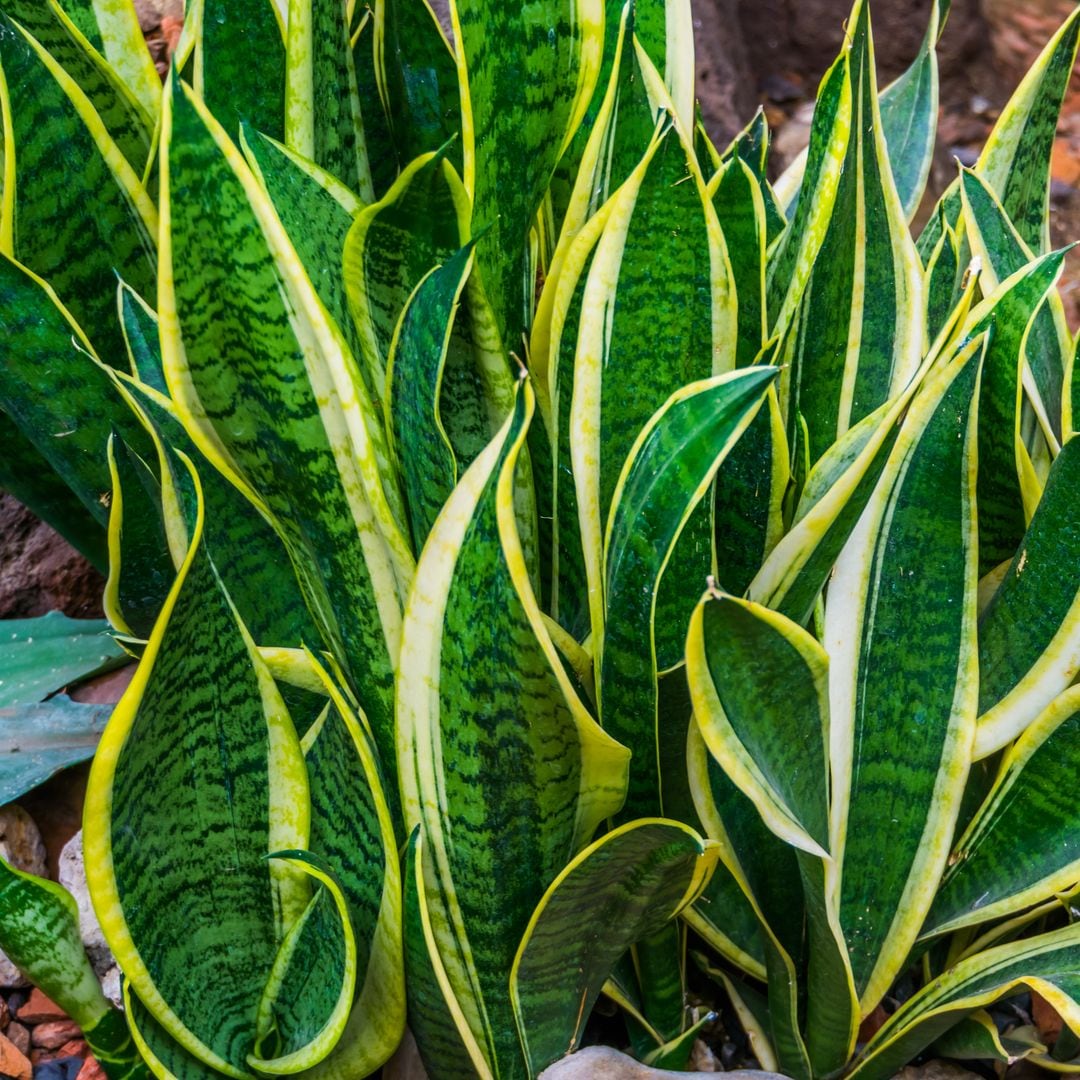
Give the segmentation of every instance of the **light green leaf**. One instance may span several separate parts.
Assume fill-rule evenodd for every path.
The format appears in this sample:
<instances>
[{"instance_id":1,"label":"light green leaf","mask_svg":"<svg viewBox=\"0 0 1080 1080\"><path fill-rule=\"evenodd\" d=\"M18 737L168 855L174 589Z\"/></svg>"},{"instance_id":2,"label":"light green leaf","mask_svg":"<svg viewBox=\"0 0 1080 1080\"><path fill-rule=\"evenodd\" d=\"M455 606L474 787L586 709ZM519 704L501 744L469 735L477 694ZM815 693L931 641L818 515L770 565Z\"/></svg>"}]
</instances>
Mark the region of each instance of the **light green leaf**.
<instances>
[{"instance_id":1,"label":"light green leaf","mask_svg":"<svg viewBox=\"0 0 1080 1080\"><path fill-rule=\"evenodd\" d=\"M288 0L285 88L285 143L290 149L327 170L368 203L375 201L363 127L354 59L351 46L345 0Z\"/></svg>"},{"instance_id":2,"label":"light green leaf","mask_svg":"<svg viewBox=\"0 0 1080 1080\"><path fill-rule=\"evenodd\" d=\"M532 284L526 273L526 251L529 231L561 152L588 107L598 75L603 47L603 16L598 3L579 0L543 0L526 8L511 0L493 4L474 0L456 0L451 6L462 96L463 182L472 202L474 228L491 227L477 247L477 274L493 313L495 333L505 351L518 351L532 302Z\"/></svg>"},{"instance_id":3,"label":"light green leaf","mask_svg":"<svg viewBox=\"0 0 1080 1080\"><path fill-rule=\"evenodd\" d=\"M412 554L393 514L371 431L379 420L342 338L329 318L265 194L224 131L182 84L174 82L165 98L162 167L163 231L159 310L166 379L185 428L214 467L225 474L274 525L289 552L309 609L327 644L345 667L372 725L384 766L395 760L391 712L392 658L398 651L402 601L413 572ZM266 371L266 357L273 357L273 378Z\"/></svg>"},{"instance_id":4,"label":"light green leaf","mask_svg":"<svg viewBox=\"0 0 1080 1080\"><path fill-rule=\"evenodd\" d=\"M307 902L306 887L294 870L266 860L271 852L307 847L310 824L308 783L299 741L274 683L232 607L201 544L201 511L191 537L191 546L130 686L114 711L91 771L86 800L84 840L89 888L107 941L137 993L167 1032L189 1052L227 1075L245 1077L255 1037L254 1019L282 935Z\"/></svg>"},{"instance_id":5,"label":"light green leaf","mask_svg":"<svg viewBox=\"0 0 1080 1080\"><path fill-rule=\"evenodd\" d=\"M114 669L126 662L127 654L113 641L105 621L71 619L56 610L44 616L26 619L9 619L0 621L0 707L29 704L41 701L51 693L95 675Z\"/></svg>"},{"instance_id":6,"label":"light green leaf","mask_svg":"<svg viewBox=\"0 0 1080 1080\"><path fill-rule=\"evenodd\" d=\"M858 0L850 18L850 46L846 56L852 99L851 130L828 224L822 237L820 251L780 354L790 366L780 387L780 401L791 433L796 411L804 417L810 435L810 462L815 462L848 429L904 389L916 371L924 351L925 319L921 269L889 165L876 88L876 69L867 4Z\"/></svg>"},{"instance_id":7,"label":"light green leaf","mask_svg":"<svg viewBox=\"0 0 1080 1080\"><path fill-rule=\"evenodd\" d=\"M914 217L922 200L932 163L937 125L939 88L936 48L948 11L949 4L933 0L928 26L918 54L902 75L882 91L880 97L880 118L893 178L908 222Z\"/></svg>"},{"instance_id":8,"label":"light green leaf","mask_svg":"<svg viewBox=\"0 0 1080 1080\"><path fill-rule=\"evenodd\" d=\"M45 702L0 707L0 806L16 800L62 770L92 758L112 709L111 706L80 704L63 695L58 695Z\"/></svg>"},{"instance_id":9,"label":"light green leaf","mask_svg":"<svg viewBox=\"0 0 1080 1080\"><path fill-rule=\"evenodd\" d=\"M1080 688L1074 687L1058 697L1007 751L993 788L957 845L923 931L925 936L1010 915L1063 891L1077 880L1080 855L1076 842L1076 812L1068 778L1075 768L1076 731L1080 726Z\"/></svg>"},{"instance_id":10,"label":"light green leaf","mask_svg":"<svg viewBox=\"0 0 1080 1080\"><path fill-rule=\"evenodd\" d=\"M269 138L281 140L285 133L285 97L286 59L282 25L274 0L201 0L192 6L189 20L196 19L194 27L188 31L195 33L193 85L210 110L232 136L236 136L239 124L245 123Z\"/></svg>"},{"instance_id":11,"label":"light green leaf","mask_svg":"<svg viewBox=\"0 0 1080 1080\"><path fill-rule=\"evenodd\" d=\"M0 97L10 130L5 139L3 197L0 206L0 251L48 282L80 323L92 328L98 353L119 366L123 361L124 347L115 315L116 274L146 295L153 291L155 254L152 236L157 227L157 213L133 169L107 131L86 95L38 42L4 15L0 20L0 67L2 71Z\"/></svg>"},{"instance_id":12,"label":"light green leaf","mask_svg":"<svg viewBox=\"0 0 1080 1080\"><path fill-rule=\"evenodd\" d=\"M150 118L156 119L160 112L161 94L161 82L145 42L133 0L61 0L61 5L95 49L99 49Z\"/></svg>"},{"instance_id":13,"label":"light green leaf","mask_svg":"<svg viewBox=\"0 0 1080 1080\"><path fill-rule=\"evenodd\" d=\"M1043 996L1073 1030L1080 1030L1080 926L1073 925L1041 935L989 949L959 963L924 987L895 1012L867 1044L849 1074L855 1080L885 1080L965 1017L1000 998L1031 989Z\"/></svg>"}]
</instances>

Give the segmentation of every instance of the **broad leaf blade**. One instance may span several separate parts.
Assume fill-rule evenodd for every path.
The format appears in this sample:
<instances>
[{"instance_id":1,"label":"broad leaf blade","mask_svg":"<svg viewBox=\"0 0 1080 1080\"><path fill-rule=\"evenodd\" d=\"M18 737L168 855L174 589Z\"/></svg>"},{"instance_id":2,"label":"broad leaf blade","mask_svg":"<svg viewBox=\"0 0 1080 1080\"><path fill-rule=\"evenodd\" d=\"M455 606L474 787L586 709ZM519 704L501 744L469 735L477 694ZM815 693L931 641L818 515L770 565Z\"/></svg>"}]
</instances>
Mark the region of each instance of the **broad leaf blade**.
<instances>
[{"instance_id":1,"label":"broad leaf blade","mask_svg":"<svg viewBox=\"0 0 1080 1080\"><path fill-rule=\"evenodd\" d=\"M413 569L409 547L392 514L370 429L379 420L349 359L347 347L329 319L269 203L235 147L198 101L176 82L166 97L162 190L170 210L163 230L160 311L166 377L184 424L204 454L271 518L289 550L309 607L328 645L348 671L371 723L385 766L393 761L391 661L400 634L400 603ZM273 358L275 377L267 377L266 358Z\"/></svg>"},{"instance_id":2,"label":"broad leaf blade","mask_svg":"<svg viewBox=\"0 0 1080 1080\"><path fill-rule=\"evenodd\" d=\"M1080 1028L1080 931L1075 925L987 950L961 962L922 989L891 1016L864 1049L849 1075L857 1080L886 1080L947 1030L979 1008L1028 988L1041 993L1072 1029Z\"/></svg>"},{"instance_id":3,"label":"broad leaf blade","mask_svg":"<svg viewBox=\"0 0 1080 1080\"><path fill-rule=\"evenodd\" d=\"M1080 855L1076 842L1077 830L1075 802L1069 795L1076 765L1074 749L1080 724L1080 688L1074 687L1058 697L1007 752L992 791L957 846L924 929L924 935L1009 915L1067 889L1077 878Z\"/></svg>"},{"instance_id":4,"label":"broad leaf blade","mask_svg":"<svg viewBox=\"0 0 1080 1080\"><path fill-rule=\"evenodd\" d=\"M1072 682L1080 665L1080 508L1076 495L1080 481L1080 438L1068 441L1053 465L1038 508L1000 587L979 622L979 728L975 748L976 758L984 757L1014 739Z\"/></svg>"},{"instance_id":5,"label":"broad leaf blade","mask_svg":"<svg viewBox=\"0 0 1080 1080\"><path fill-rule=\"evenodd\" d=\"M43 617L0 621L0 707L36 703L66 686L122 665L127 657L110 636L108 624L98 620L74 620L54 610Z\"/></svg>"},{"instance_id":6,"label":"broad leaf blade","mask_svg":"<svg viewBox=\"0 0 1080 1080\"><path fill-rule=\"evenodd\" d=\"M826 598L824 643L830 656L831 758L834 772L831 853L842 862L840 919L850 952L856 987L864 1004L878 1001L902 966L932 900L934 885L944 868L967 773L977 702L975 475L977 394L982 355L968 350L941 366L915 399L873 495L839 559ZM882 848L879 831L882 820L890 823L888 847Z\"/></svg>"},{"instance_id":7,"label":"broad leaf blade","mask_svg":"<svg viewBox=\"0 0 1080 1080\"><path fill-rule=\"evenodd\" d=\"M671 623L661 624L657 614L657 594L684 529L704 497L717 469L760 407L776 369L757 367L692 384L674 394L646 425L629 454L615 491L605 547L605 617L603 638L593 640L599 678L598 698L603 726L634 754L625 817L654 815L660 808L658 745L657 671L669 664L658 662L658 632L672 633ZM692 600L703 584L704 572L695 581L683 566L671 566L681 598Z\"/></svg>"},{"instance_id":8,"label":"broad leaf blade","mask_svg":"<svg viewBox=\"0 0 1080 1080\"><path fill-rule=\"evenodd\" d=\"M523 1063L505 990L505 977L534 906L569 858L590 840L600 821L617 811L625 794L627 752L599 729L574 691L545 628L526 573L515 522L513 480L534 404L527 382L519 388L514 414L462 478L436 523L423 554L407 609L398 679L399 768L407 827L420 825L431 868L424 875L424 903L435 953L430 962L444 971L461 1039L480 1050L485 1069L516 1076ZM472 761L476 769L442 770L442 760Z\"/></svg>"},{"instance_id":9,"label":"broad leaf blade","mask_svg":"<svg viewBox=\"0 0 1080 1080\"><path fill-rule=\"evenodd\" d=\"M306 901L299 883L266 862L272 851L307 847L310 810L307 779L299 743L275 686L234 612L201 545L200 513L187 556L131 684L114 712L89 778L84 835L88 881L106 938L139 996L170 1035L188 1051L230 1076L248 1076L247 1055L253 1049L255 1013L284 929Z\"/></svg>"},{"instance_id":10,"label":"broad leaf blade","mask_svg":"<svg viewBox=\"0 0 1080 1080\"><path fill-rule=\"evenodd\" d=\"M670 821L646 820L631 822L613 831L578 855L550 886L533 915L517 952L510 978L510 994L531 1074L535 1074L577 1046L592 1008L613 966L632 944L664 927L698 894L714 868L718 849L688 828Z\"/></svg>"},{"instance_id":11,"label":"broad leaf blade","mask_svg":"<svg viewBox=\"0 0 1080 1080\"><path fill-rule=\"evenodd\" d=\"M107 132L89 100L69 76L30 35L4 15L0 17L0 66L3 72L4 110L11 126L10 140L5 140L4 191L0 231L0 249L49 282L80 323L92 328L100 354L115 366L122 364L123 344L115 316L116 274L145 296L153 292L155 248L152 237L157 225L156 211L136 175Z\"/></svg>"}]
</instances>

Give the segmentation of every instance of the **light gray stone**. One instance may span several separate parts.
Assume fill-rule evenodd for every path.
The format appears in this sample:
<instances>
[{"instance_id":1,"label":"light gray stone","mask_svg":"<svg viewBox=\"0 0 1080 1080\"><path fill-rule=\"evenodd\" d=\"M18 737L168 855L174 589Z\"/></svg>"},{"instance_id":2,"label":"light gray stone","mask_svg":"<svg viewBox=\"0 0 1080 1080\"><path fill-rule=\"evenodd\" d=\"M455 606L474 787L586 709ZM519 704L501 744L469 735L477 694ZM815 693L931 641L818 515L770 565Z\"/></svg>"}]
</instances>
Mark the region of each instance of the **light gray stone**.
<instances>
[{"instance_id":1,"label":"light gray stone","mask_svg":"<svg viewBox=\"0 0 1080 1080\"><path fill-rule=\"evenodd\" d=\"M31 816L19 806L12 804L0 808L0 855L12 866L40 877L48 876L47 852L39 831ZM30 986L29 982L4 953L0 952L0 989L12 989Z\"/></svg>"},{"instance_id":2,"label":"light gray stone","mask_svg":"<svg viewBox=\"0 0 1080 1080\"><path fill-rule=\"evenodd\" d=\"M70 892L78 905L80 933L95 972L102 981L116 965L92 906L89 893L83 856L82 834L80 829L63 848L59 859L58 876L60 884Z\"/></svg>"},{"instance_id":3,"label":"light gray stone","mask_svg":"<svg viewBox=\"0 0 1080 1080\"><path fill-rule=\"evenodd\" d=\"M596 1046L581 1050L557 1062L540 1074L539 1080L661 1080L665 1078L688 1078L714 1076L712 1072L675 1072L650 1068L610 1047ZM787 1080L781 1074L759 1071L735 1070L724 1074L726 1080Z\"/></svg>"}]
</instances>

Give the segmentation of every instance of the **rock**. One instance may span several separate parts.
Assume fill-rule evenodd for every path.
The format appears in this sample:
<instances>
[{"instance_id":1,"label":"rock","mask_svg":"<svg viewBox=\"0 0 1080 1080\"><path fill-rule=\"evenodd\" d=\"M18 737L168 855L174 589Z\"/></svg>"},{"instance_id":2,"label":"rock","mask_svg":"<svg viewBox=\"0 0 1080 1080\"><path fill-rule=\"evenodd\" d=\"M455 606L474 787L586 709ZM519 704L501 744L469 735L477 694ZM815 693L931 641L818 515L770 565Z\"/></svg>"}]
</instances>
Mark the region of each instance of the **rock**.
<instances>
[{"instance_id":1,"label":"rock","mask_svg":"<svg viewBox=\"0 0 1080 1080\"><path fill-rule=\"evenodd\" d=\"M721 1065L713 1051L702 1039L696 1039L692 1047L689 1063L690 1068L699 1072L712 1073L723 1071Z\"/></svg>"},{"instance_id":2,"label":"rock","mask_svg":"<svg viewBox=\"0 0 1080 1080\"><path fill-rule=\"evenodd\" d=\"M89 894L83 856L81 829L65 846L60 856L58 872L59 881L73 896L78 906L80 933L95 972L100 980L116 965L94 912Z\"/></svg>"},{"instance_id":3,"label":"rock","mask_svg":"<svg viewBox=\"0 0 1080 1080\"><path fill-rule=\"evenodd\" d=\"M48 876L47 854L41 835L32 817L21 806L10 804L0 808L0 855L15 868L43 877ZM0 988L6 989L26 986L30 983L7 956L0 952Z\"/></svg>"},{"instance_id":4,"label":"rock","mask_svg":"<svg viewBox=\"0 0 1080 1080\"><path fill-rule=\"evenodd\" d=\"M118 966L114 965L101 977L101 984L104 995L118 1008L123 1009L123 1001L122 978Z\"/></svg>"},{"instance_id":5,"label":"rock","mask_svg":"<svg viewBox=\"0 0 1080 1080\"><path fill-rule=\"evenodd\" d=\"M904 1068L894 1076L893 1080L976 1080L981 1076L950 1061L935 1059L918 1066L908 1066Z\"/></svg>"},{"instance_id":6,"label":"rock","mask_svg":"<svg viewBox=\"0 0 1080 1080\"><path fill-rule=\"evenodd\" d=\"M43 615L52 609L59 609L73 617L101 617L104 577L52 529L40 521L9 494L0 494L0 617L9 618Z\"/></svg>"},{"instance_id":7,"label":"rock","mask_svg":"<svg viewBox=\"0 0 1080 1080\"><path fill-rule=\"evenodd\" d=\"M105 1072L101 1065L93 1056L87 1057L78 1074L76 1080L107 1080Z\"/></svg>"},{"instance_id":8,"label":"rock","mask_svg":"<svg viewBox=\"0 0 1080 1080\"><path fill-rule=\"evenodd\" d=\"M40 876L46 876L48 872L46 850L39 831L32 817L21 806L10 804L0 808L0 855L15 868Z\"/></svg>"},{"instance_id":9,"label":"rock","mask_svg":"<svg viewBox=\"0 0 1080 1080\"><path fill-rule=\"evenodd\" d=\"M35 1065L34 1072L34 1080L75 1080L83 1066L82 1058L70 1057L63 1058L57 1057Z\"/></svg>"},{"instance_id":10,"label":"rock","mask_svg":"<svg viewBox=\"0 0 1080 1080\"><path fill-rule=\"evenodd\" d=\"M540 1080L660 1080L664 1078L687 1078L716 1075L708 1072L674 1072L650 1068L609 1047L593 1046L569 1055L540 1073ZM723 1074L727 1080L786 1080L781 1074L760 1071L734 1070Z\"/></svg>"},{"instance_id":11,"label":"rock","mask_svg":"<svg viewBox=\"0 0 1080 1080\"><path fill-rule=\"evenodd\" d=\"M29 1029L24 1025L15 1021L11 1021L8 1026L5 1033L9 1040L25 1055L29 1055L31 1047L31 1039Z\"/></svg>"},{"instance_id":12,"label":"rock","mask_svg":"<svg viewBox=\"0 0 1080 1080\"><path fill-rule=\"evenodd\" d=\"M48 1050L57 1050L73 1040L81 1039L82 1035L81 1029L75 1021L69 1020L55 1020L35 1025L31 1034L32 1042L35 1047Z\"/></svg>"},{"instance_id":13,"label":"rock","mask_svg":"<svg viewBox=\"0 0 1080 1080\"><path fill-rule=\"evenodd\" d=\"M28 1000L17 1010L16 1017L20 1022L30 1025L70 1019L64 1010L50 999L39 989L35 987L32 991Z\"/></svg>"},{"instance_id":14,"label":"rock","mask_svg":"<svg viewBox=\"0 0 1080 1080\"><path fill-rule=\"evenodd\" d=\"M18 1047L5 1035L0 1034L0 1075L16 1080L32 1080L33 1073L31 1063Z\"/></svg>"},{"instance_id":15,"label":"rock","mask_svg":"<svg viewBox=\"0 0 1080 1080\"><path fill-rule=\"evenodd\" d=\"M82 1061L90 1054L90 1049L88 1043L83 1038L77 1038L66 1043L59 1049L58 1058L68 1058L75 1057Z\"/></svg>"},{"instance_id":16,"label":"rock","mask_svg":"<svg viewBox=\"0 0 1080 1080\"><path fill-rule=\"evenodd\" d=\"M6 990L24 987L28 987L30 983L21 972L9 959L6 955L0 952L0 989Z\"/></svg>"},{"instance_id":17,"label":"rock","mask_svg":"<svg viewBox=\"0 0 1080 1080\"><path fill-rule=\"evenodd\" d=\"M11 1019L11 1014L6 999L0 996L0 1031L6 1030Z\"/></svg>"}]
</instances>

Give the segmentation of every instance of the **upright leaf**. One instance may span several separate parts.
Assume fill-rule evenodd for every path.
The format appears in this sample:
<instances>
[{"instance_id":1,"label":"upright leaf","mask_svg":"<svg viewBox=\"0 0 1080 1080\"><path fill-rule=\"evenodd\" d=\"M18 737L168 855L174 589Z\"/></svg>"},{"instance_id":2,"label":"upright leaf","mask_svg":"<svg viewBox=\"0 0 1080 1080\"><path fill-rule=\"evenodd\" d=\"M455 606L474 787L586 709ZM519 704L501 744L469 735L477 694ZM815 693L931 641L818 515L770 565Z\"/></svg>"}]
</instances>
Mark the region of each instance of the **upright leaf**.
<instances>
[{"instance_id":1,"label":"upright leaf","mask_svg":"<svg viewBox=\"0 0 1080 1080\"><path fill-rule=\"evenodd\" d=\"M285 93L286 61L283 28L273 0L202 0L192 9L198 19L194 57L194 88L226 130L235 137L240 122L250 124L253 129L270 138L281 140L285 134Z\"/></svg>"},{"instance_id":2,"label":"upright leaf","mask_svg":"<svg viewBox=\"0 0 1080 1080\"><path fill-rule=\"evenodd\" d=\"M528 232L568 136L572 134L591 97L601 59L603 16L600 0L543 0L526 8L511 0L483 4L480 0L455 0L451 8L460 67L464 184L472 200L474 225L492 227L477 248L477 272L494 315L496 333L506 350L516 352L529 320L532 286L525 273Z\"/></svg>"},{"instance_id":3,"label":"upright leaf","mask_svg":"<svg viewBox=\"0 0 1080 1080\"><path fill-rule=\"evenodd\" d=\"M980 351L965 351L942 365L916 397L871 498L838 561L826 597L824 643L830 657L831 758L833 773L830 850L841 863L840 916L863 1009L880 999L901 968L916 937L945 864L967 772L977 706L975 472ZM882 821L888 823L889 845L880 844Z\"/></svg>"},{"instance_id":4,"label":"upright leaf","mask_svg":"<svg viewBox=\"0 0 1080 1080\"><path fill-rule=\"evenodd\" d=\"M979 722L975 758L983 758L1018 736L1073 680L1080 667L1080 507L1075 493L1080 482L1080 440L1074 438L1065 445L1051 469L1039 506L998 590L979 620Z\"/></svg>"},{"instance_id":5,"label":"upright leaf","mask_svg":"<svg viewBox=\"0 0 1080 1080\"><path fill-rule=\"evenodd\" d=\"M323 308L263 190L219 125L181 84L174 83L165 101L162 168L163 230L159 308L166 377L184 424L203 453L273 521L289 551L309 608L325 639L348 672L371 723L385 765L395 760L391 714L392 664L400 634L400 604L412 574L412 557L391 510L370 429L380 421L348 356L348 350Z\"/></svg>"},{"instance_id":6,"label":"upright leaf","mask_svg":"<svg viewBox=\"0 0 1080 1080\"><path fill-rule=\"evenodd\" d=\"M435 14L426 0L416 3L405 0L377 0L375 7L375 47L382 90L387 100L389 127L397 154L403 164L454 140L449 155L457 170L462 167L462 136L461 103L457 60Z\"/></svg>"},{"instance_id":7,"label":"upright leaf","mask_svg":"<svg viewBox=\"0 0 1080 1080\"><path fill-rule=\"evenodd\" d=\"M1076 766L1077 731L1080 727L1080 688L1074 687L1058 697L1007 751L992 790L974 820L958 842L927 921L923 936L1015 913L1067 889L1076 881L1080 854L1076 844L1077 824L1069 777Z\"/></svg>"},{"instance_id":8,"label":"upright leaf","mask_svg":"<svg viewBox=\"0 0 1080 1080\"><path fill-rule=\"evenodd\" d=\"M79 500L87 513L102 526L107 525L111 482L107 457L107 442L114 431L145 460L153 454L149 440L69 312L59 302L51 287L20 264L0 255L0 328L8 348L0 371L0 407ZM115 321L115 295L110 316ZM118 363L126 352L115 357Z\"/></svg>"},{"instance_id":9,"label":"upright leaf","mask_svg":"<svg viewBox=\"0 0 1080 1080\"><path fill-rule=\"evenodd\" d=\"M255 1015L283 933L305 902L301 885L266 860L274 851L307 847L310 813L307 778L298 740L277 690L233 610L201 545L201 513L188 553L132 683L113 714L89 779L84 835L88 881L107 941L143 1002L169 1034L190 1053L230 1076L249 1076L247 1056L253 1049Z\"/></svg>"},{"instance_id":10,"label":"upright leaf","mask_svg":"<svg viewBox=\"0 0 1080 1080\"><path fill-rule=\"evenodd\" d=\"M594 637L600 713L605 729L631 750L633 756L624 819L657 814L661 807L659 756L658 670L669 665L658 660L657 638L673 629L658 622L657 595L683 529L704 497L717 469L756 413L776 372L770 367L757 367L693 384L675 393L644 427L627 458L616 489L605 542L605 616L602 634ZM675 585L681 597L697 595L705 574L696 581L680 567L670 567L681 576Z\"/></svg>"},{"instance_id":11,"label":"upright leaf","mask_svg":"<svg viewBox=\"0 0 1080 1080\"><path fill-rule=\"evenodd\" d=\"M157 226L156 211L130 164L126 161L83 91L29 33L5 15L0 16L0 68L3 76L0 97L10 133L5 139L3 198L0 208L0 250L48 282L80 323L92 329L100 356L116 367L123 363L124 347L115 316L116 274L145 296L153 293L155 256L152 236Z\"/></svg>"},{"instance_id":12,"label":"upright leaf","mask_svg":"<svg viewBox=\"0 0 1080 1080\"><path fill-rule=\"evenodd\" d=\"M425 547L407 609L398 676L398 743L406 825L419 828L425 855L421 888L430 965L437 969L461 1042L474 1048L477 1075L525 1076L525 1066L506 992L506 975L534 907L568 860L590 840L599 822L617 811L625 794L627 752L597 727L571 685L542 620L525 568L516 526L513 497L514 478L533 408L532 389L524 382L519 390L514 413L463 477L439 517ZM472 762L468 768L444 770L440 761Z\"/></svg>"},{"instance_id":13,"label":"upright leaf","mask_svg":"<svg viewBox=\"0 0 1080 1080\"><path fill-rule=\"evenodd\" d=\"M631 945L668 924L700 892L716 864L717 846L700 838L689 828L659 819L630 822L606 835L576 857L559 875L537 907L519 947L510 976L510 993L531 1076L578 1046L589 1013L613 967ZM585 928L599 928L599 934Z\"/></svg>"},{"instance_id":14,"label":"upright leaf","mask_svg":"<svg viewBox=\"0 0 1080 1080\"><path fill-rule=\"evenodd\" d=\"M876 67L867 5L859 0L852 13L851 46L846 58L852 95L851 131L831 214L814 268L782 354L791 365L788 385L780 390L790 430L795 412L804 416L810 438L810 459L813 463L850 427L902 391L919 365L924 345L924 314L921 270L889 164L876 88Z\"/></svg>"},{"instance_id":15,"label":"upright leaf","mask_svg":"<svg viewBox=\"0 0 1080 1080\"><path fill-rule=\"evenodd\" d=\"M939 84L936 45L946 22L941 7L948 13L949 1L933 0L928 26L918 54L902 75L882 91L880 98L880 118L893 179L908 222L914 217L922 200L933 159L938 113Z\"/></svg>"},{"instance_id":16,"label":"upright leaf","mask_svg":"<svg viewBox=\"0 0 1080 1080\"><path fill-rule=\"evenodd\" d=\"M349 31L346 0L288 0L285 93L285 145L329 171L367 203L374 201L374 196Z\"/></svg>"}]
</instances>

